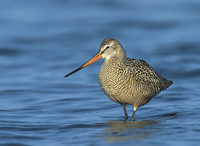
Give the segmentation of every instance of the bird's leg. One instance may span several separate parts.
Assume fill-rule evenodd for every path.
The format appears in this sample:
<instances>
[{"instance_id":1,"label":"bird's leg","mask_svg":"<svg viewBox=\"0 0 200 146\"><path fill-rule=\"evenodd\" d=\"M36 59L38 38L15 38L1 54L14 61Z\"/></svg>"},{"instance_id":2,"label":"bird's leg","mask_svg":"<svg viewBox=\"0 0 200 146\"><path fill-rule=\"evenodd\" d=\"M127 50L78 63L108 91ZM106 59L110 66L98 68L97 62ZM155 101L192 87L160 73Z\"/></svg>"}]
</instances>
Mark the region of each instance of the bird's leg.
<instances>
[{"instance_id":1,"label":"bird's leg","mask_svg":"<svg viewBox=\"0 0 200 146\"><path fill-rule=\"evenodd\" d=\"M137 109L138 108L133 106L133 112L131 120L134 121L135 121L135 113Z\"/></svg>"},{"instance_id":2,"label":"bird's leg","mask_svg":"<svg viewBox=\"0 0 200 146\"><path fill-rule=\"evenodd\" d=\"M125 104L121 105L123 106L124 116L125 114L125 120L129 119L128 118L128 115L126 109L126 105Z\"/></svg>"}]
</instances>

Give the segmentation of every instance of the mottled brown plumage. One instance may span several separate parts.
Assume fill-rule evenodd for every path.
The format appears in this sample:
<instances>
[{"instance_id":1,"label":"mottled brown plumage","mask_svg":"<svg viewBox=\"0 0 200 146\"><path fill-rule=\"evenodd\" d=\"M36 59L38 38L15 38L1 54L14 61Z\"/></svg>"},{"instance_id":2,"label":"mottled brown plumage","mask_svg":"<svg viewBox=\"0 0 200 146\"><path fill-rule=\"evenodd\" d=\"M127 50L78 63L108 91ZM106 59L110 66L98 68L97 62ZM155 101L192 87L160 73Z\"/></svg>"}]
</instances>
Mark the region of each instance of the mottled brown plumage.
<instances>
[{"instance_id":1,"label":"mottled brown plumage","mask_svg":"<svg viewBox=\"0 0 200 146\"><path fill-rule=\"evenodd\" d=\"M143 60L139 60L127 58L124 49L118 41L114 39L105 39L102 43L100 47L99 53L92 59L88 62L80 67L75 72L79 70L97 60L101 58L105 58L104 62L99 73L99 82L102 89L109 98L114 101L122 105L124 110L126 120L128 117L126 109L127 104L133 105L133 111L132 120L134 120L135 115L135 111L141 106L147 103L155 96L167 88L172 84L172 81L169 81L157 74L151 66ZM66 77L71 74L70 72Z\"/></svg>"}]
</instances>

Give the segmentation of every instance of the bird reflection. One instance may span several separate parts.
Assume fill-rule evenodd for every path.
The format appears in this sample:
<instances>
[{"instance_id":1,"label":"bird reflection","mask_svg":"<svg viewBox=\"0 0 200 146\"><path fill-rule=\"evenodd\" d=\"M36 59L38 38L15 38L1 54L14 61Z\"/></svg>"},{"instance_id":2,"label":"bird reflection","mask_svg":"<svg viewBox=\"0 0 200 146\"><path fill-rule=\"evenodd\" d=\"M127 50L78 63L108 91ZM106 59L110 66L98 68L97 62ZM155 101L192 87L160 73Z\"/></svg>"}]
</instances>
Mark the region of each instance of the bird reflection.
<instances>
[{"instance_id":1,"label":"bird reflection","mask_svg":"<svg viewBox=\"0 0 200 146\"><path fill-rule=\"evenodd\" d=\"M104 133L103 132L103 137L109 141L110 142L114 142L126 140L132 140L134 141L142 139L147 137L154 133L158 133L162 130L160 128L156 128L156 125L161 122L159 121L136 121L132 122L122 121L110 121L106 123L103 123L108 126L108 127Z\"/></svg>"}]
</instances>

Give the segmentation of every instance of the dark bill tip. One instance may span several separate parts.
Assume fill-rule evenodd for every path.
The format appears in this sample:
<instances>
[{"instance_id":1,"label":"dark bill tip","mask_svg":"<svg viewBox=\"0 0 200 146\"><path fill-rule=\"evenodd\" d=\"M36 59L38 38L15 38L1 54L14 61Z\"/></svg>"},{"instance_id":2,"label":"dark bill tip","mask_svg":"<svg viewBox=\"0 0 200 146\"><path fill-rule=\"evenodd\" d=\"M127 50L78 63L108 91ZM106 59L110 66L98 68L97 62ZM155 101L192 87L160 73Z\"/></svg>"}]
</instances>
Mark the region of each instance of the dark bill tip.
<instances>
[{"instance_id":1,"label":"dark bill tip","mask_svg":"<svg viewBox=\"0 0 200 146\"><path fill-rule=\"evenodd\" d=\"M64 78L65 78L80 70L84 67L82 66L80 66L80 67L69 73L64 76Z\"/></svg>"}]
</instances>

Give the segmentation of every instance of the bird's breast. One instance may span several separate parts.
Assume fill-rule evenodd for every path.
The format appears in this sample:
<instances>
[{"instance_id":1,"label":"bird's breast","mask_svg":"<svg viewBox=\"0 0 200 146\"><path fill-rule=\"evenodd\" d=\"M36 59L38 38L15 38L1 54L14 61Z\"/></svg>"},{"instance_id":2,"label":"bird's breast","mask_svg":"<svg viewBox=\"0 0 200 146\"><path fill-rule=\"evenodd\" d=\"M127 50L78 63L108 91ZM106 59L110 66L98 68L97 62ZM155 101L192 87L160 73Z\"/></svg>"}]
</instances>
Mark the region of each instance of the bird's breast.
<instances>
[{"instance_id":1,"label":"bird's breast","mask_svg":"<svg viewBox=\"0 0 200 146\"><path fill-rule=\"evenodd\" d=\"M121 62L116 61L118 60L113 60L111 61L105 61L101 68L100 72L99 73L99 82L104 92L113 100L117 102L122 102L123 98L126 98L126 94L128 96L129 93L126 92L132 92L132 90L129 90L132 88L133 82L132 75L127 71L125 66L122 64L122 60ZM118 101L119 100L121 101Z\"/></svg>"}]
</instances>

